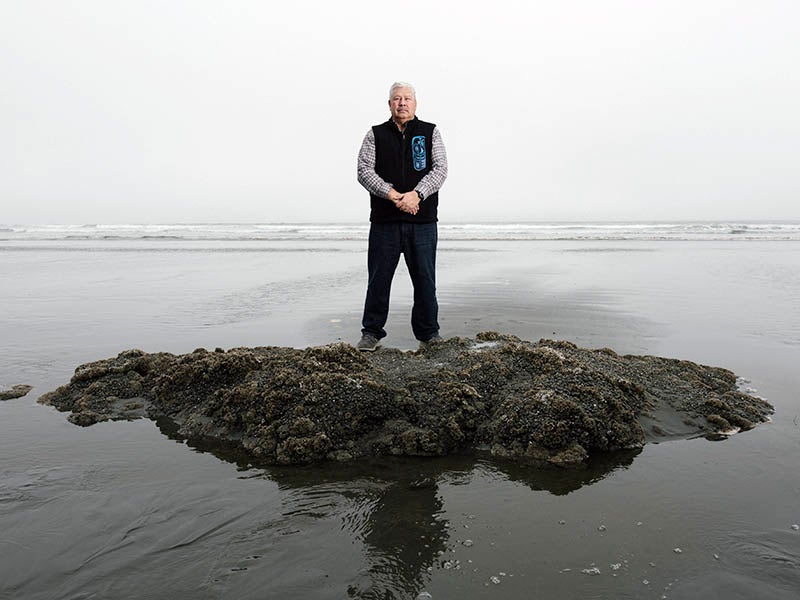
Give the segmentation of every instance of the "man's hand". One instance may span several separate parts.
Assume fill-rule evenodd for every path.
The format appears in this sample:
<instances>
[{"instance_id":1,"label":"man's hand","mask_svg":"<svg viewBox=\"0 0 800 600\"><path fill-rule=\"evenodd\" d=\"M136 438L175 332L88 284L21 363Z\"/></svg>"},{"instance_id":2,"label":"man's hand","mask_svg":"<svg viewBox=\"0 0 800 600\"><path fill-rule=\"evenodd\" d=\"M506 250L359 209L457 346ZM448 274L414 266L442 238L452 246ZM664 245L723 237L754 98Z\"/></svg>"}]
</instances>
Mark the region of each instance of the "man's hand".
<instances>
[{"instance_id":1,"label":"man's hand","mask_svg":"<svg viewBox=\"0 0 800 600\"><path fill-rule=\"evenodd\" d=\"M389 191L388 195L388 199L397 205L403 198L403 194L402 194L398 192L393 188L392 187Z\"/></svg>"},{"instance_id":2,"label":"man's hand","mask_svg":"<svg viewBox=\"0 0 800 600\"><path fill-rule=\"evenodd\" d=\"M413 215L418 214L420 199L415 189L402 195L399 201L395 203L398 208L403 211Z\"/></svg>"}]
</instances>

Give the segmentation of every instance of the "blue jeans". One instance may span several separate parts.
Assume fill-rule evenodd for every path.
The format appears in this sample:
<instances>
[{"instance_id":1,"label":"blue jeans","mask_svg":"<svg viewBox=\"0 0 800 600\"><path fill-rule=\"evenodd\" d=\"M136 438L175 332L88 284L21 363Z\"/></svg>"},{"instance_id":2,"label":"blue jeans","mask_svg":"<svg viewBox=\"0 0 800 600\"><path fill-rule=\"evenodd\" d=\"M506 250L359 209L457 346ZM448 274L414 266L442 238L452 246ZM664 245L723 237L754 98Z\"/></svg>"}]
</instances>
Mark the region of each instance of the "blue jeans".
<instances>
[{"instance_id":1,"label":"blue jeans","mask_svg":"<svg viewBox=\"0 0 800 600\"><path fill-rule=\"evenodd\" d=\"M384 328L388 315L391 283L402 252L414 287L414 300L411 318L412 331L418 340L426 341L439 332L435 279L436 250L438 238L437 223L392 222L388 223L372 223L370 228L368 256L368 286L362 322L362 333L369 333L380 339L386 336Z\"/></svg>"}]
</instances>

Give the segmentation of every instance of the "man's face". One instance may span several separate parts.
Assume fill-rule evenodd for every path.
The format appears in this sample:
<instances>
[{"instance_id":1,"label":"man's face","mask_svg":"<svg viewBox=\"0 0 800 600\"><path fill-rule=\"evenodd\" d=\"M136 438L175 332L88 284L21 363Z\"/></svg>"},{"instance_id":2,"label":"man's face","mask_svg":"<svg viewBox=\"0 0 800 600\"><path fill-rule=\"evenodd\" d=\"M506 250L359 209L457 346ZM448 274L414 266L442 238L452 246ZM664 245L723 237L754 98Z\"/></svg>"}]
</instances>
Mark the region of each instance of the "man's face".
<instances>
[{"instance_id":1,"label":"man's face","mask_svg":"<svg viewBox=\"0 0 800 600\"><path fill-rule=\"evenodd\" d=\"M416 100L411 89L406 87L397 88L393 91L392 96L389 100L389 106L393 119L397 122L404 123L413 119L415 115L416 107Z\"/></svg>"}]
</instances>

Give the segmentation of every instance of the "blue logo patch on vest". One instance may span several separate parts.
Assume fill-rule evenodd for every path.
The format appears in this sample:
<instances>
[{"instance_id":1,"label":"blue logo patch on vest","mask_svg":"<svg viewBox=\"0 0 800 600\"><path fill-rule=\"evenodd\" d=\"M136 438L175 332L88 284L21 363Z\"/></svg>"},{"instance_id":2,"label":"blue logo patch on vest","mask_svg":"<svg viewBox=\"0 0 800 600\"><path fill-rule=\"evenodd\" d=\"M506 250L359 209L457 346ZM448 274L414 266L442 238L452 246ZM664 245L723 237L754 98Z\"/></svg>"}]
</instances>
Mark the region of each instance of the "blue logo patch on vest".
<instances>
[{"instance_id":1,"label":"blue logo patch on vest","mask_svg":"<svg viewBox=\"0 0 800 600\"><path fill-rule=\"evenodd\" d=\"M427 160L425 142L425 136L420 135L412 137L412 145L413 167L416 171L421 171L425 169L427 164Z\"/></svg>"}]
</instances>

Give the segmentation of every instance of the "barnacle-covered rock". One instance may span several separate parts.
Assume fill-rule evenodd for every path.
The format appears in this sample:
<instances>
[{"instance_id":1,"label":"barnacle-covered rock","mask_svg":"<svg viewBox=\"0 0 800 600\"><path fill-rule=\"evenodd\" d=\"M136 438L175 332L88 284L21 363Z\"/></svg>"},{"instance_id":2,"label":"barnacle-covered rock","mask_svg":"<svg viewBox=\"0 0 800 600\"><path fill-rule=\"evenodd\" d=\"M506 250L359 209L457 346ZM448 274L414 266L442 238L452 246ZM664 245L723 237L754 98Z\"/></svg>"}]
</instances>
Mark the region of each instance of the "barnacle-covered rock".
<instances>
[{"instance_id":1,"label":"barnacle-covered rock","mask_svg":"<svg viewBox=\"0 0 800 600\"><path fill-rule=\"evenodd\" d=\"M526 342L512 335L484 331L473 338L453 338L412 353L387 348L367 355L346 344L299 349L270 347L199 350L183 355L127 350L116 357L79 366L70 383L42 396L39 401L70 413L69 421L84 426L107 420L168 417L176 423L180 434L189 438L213 438L233 441L254 457L276 464L303 464L327 460L344 461L375 455L437 456L482 447L503 458L568 466L580 464L596 452L636 448L664 433L666 427L659 417L668 414L683 425L682 435L715 434L747 429L767 419L773 408L766 402L738 391L734 374L727 370L684 361L648 356L620 356L610 349L586 350L564 341Z\"/></svg>"}]
</instances>

